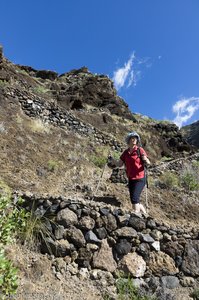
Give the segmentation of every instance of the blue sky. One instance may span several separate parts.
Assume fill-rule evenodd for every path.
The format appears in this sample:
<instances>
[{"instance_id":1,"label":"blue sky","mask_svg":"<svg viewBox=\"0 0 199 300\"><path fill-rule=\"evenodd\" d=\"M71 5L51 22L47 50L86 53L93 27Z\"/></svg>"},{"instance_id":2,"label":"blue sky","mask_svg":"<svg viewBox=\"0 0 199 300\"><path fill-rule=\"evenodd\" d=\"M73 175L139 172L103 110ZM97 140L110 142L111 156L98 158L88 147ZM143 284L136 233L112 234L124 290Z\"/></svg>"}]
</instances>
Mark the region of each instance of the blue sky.
<instances>
[{"instance_id":1,"label":"blue sky","mask_svg":"<svg viewBox=\"0 0 199 300\"><path fill-rule=\"evenodd\" d=\"M5 56L13 62L31 66L37 69L49 69L62 73L86 65L91 72L106 74L114 80L119 95L125 99L131 110L160 120L165 119L173 120L180 126L191 123L199 119L199 0L193 0L61 0L38 0L30 1L24 0L16 1L7 0L1 2L0 35L0 42L3 46Z\"/></svg>"}]
</instances>

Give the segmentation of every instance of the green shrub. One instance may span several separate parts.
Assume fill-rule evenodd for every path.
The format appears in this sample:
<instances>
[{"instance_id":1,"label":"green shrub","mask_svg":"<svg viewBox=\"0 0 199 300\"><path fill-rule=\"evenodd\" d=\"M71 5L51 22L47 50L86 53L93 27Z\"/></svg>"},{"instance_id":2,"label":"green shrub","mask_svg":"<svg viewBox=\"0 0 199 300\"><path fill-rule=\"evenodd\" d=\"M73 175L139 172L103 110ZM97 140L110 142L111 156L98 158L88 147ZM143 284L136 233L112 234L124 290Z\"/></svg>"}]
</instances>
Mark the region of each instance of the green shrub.
<instances>
[{"instance_id":1,"label":"green shrub","mask_svg":"<svg viewBox=\"0 0 199 300\"><path fill-rule=\"evenodd\" d=\"M43 86L39 85L35 87L34 86L33 91L40 94L45 94L50 91L48 90L50 89L48 89Z\"/></svg>"},{"instance_id":2,"label":"green shrub","mask_svg":"<svg viewBox=\"0 0 199 300\"><path fill-rule=\"evenodd\" d=\"M58 167L59 163L58 162L53 160L49 160L47 166L49 171L54 172Z\"/></svg>"},{"instance_id":3,"label":"green shrub","mask_svg":"<svg viewBox=\"0 0 199 300\"><path fill-rule=\"evenodd\" d=\"M41 243L41 241L44 241L48 248L47 241L48 237L54 238L53 234L51 232L48 227L49 223L49 217L46 217L36 211L34 205L33 205L31 210L28 214L27 218L26 219L26 225L20 232L19 237L21 242L26 245L29 249L33 250L37 250ZM53 222L51 219L51 223Z\"/></svg>"},{"instance_id":4,"label":"green shrub","mask_svg":"<svg viewBox=\"0 0 199 300\"><path fill-rule=\"evenodd\" d=\"M190 295L193 299L194 300L199 300L199 289L195 289Z\"/></svg>"},{"instance_id":5,"label":"green shrub","mask_svg":"<svg viewBox=\"0 0 199 300\"><path fill-rule=\"evenodd\" d=\"M134 286L133 281L130 277L126 278L123 278L121 277L117 279L116 284L117 292L118 296L118 300L154 300L156 299L149 297L151 296L144 295L140 295L139 289L138 288Z\"/></svg>"},{"instance_id":6,"label":"green shrub","mask_svg":"<svg viewBox=\"0 0 199 300\"><path fill-rule=\"evenodd\" d=\"M0 183L0 248L1 246L0 255L0 293L1 299L6 299L6 297L11 295L15 293L18 285L17 280L17 269L13 266L11 261L7 258L3 249L5 245L13 241L18 233L26 224L26 220L27 214L24 209L21 209L17 206L21 204L23 200L19 198L16 204L14 204L11 197L11 192L8 186L1 182Z\"/></svg>"},{"instance_id":7,"label":"green shrub","mask_svg":"<svg viewBox=\"0 0 199 300\"><path fill-rule=\"evenodd\" d=\"M26 226L26 224L27 212L23 209L18 206L22 204L23 200L19 198L16 204L13 203L10 194L4 191L5 193L0 194L0 244L6 245L7 244L13 241L13 240L22 228Z\"/></svg>"},{"instance_id":8,"label":"green shrub","mask_svg":"<svg viewBox=\"0 0 199 300\"><path fill-rule=\"evenodd\" d=\"M8 84L8 82L4 80L0 79L0 88L3 88L7 86Z\"/></svg>"},{"instance_id":9,"label":"green shrub","mask_svg":"<svg viewBox=\"0 0 199 300\"><path fill-rule=\"evenodd\" d=\"M179 180L176 174L169 172L171 171L166 171L165 173L161 175L160 179L161 183L163 183L164 184L166 188L171 189L178 186L179 184Z\"/></svg>"},{"instance_id":10,"label":"green shrub","mask_svg":"<svg viewBox=\"0 0 199 300\"><path fill-rule=\"evenodd\" d=\"M184 167L184 169L180 177L180 183L182 187L183 187L189 191L195 191L199 189L199 162L197 161L192 162L194 163L186 164Z\"/></svg>"},{"instance_id":11,"label":"green shrub","mask_svg":"<svg viewBox=\"0 0 199 300\"><path fill-rule=\"evenodd\" d=\"M132 280L129 275L128 278L124 278L124 274L119 274L120 277L117 279L115 285L116 285L117 293L117 300L156 300L155 298L147 295L141 295L139 289L140 288L135 287L134 283L133 285L133 280ZM108 300L113 298L108 295L109 294L105 294L104 296L104 300Z\"/></svg>"},{"instance_id":12,"label":"green shrub","mask_svg":"<svg viewBox=\"0 0 199 300\"><path fill-rule=\"evenodd\" d=\"M107 157L101 156L95 156L97 155L93 156L92 155L91 160L97 167L102 168L104 167L107 161Z\"/></svg>"},{"instance_id":13,"label":"green shrub","mask_svg":"<svg viewBox=\"0 0 199 300\"><path fill-rule=\"evenodd\" d=\"M196 175L193 175L195 174L189 172L188 170L187 172L182 175L180 179L182 187L186 188L187 189L189 190L187 191L191 191L198 190L199 188L199 183L196 177Z\"/></svg>"},{"instance_id":14,"label":"green shrub","mask_svg":"<svg viewBox=\"0 0 199 300\"><path fill-rule=\"evenodd\" d=\"M16 293L17 287L18 287L17 268L16 268L13 266L11 261L6 258L3 248L0 251L0 293L1 299L7 299L7 296L9 296Z\"/></svg>"}]
</instances>

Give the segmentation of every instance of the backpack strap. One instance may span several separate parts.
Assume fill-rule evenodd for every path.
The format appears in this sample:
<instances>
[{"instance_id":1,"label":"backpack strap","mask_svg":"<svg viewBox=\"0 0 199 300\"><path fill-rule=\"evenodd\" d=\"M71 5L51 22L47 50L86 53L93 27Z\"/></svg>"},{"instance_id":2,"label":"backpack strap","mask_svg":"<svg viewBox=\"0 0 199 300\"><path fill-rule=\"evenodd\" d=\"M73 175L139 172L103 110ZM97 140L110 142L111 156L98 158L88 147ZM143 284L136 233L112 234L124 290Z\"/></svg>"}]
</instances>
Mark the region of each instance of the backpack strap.
<instances>
[{"instance_id":1,"label":"backpack strap","mask_svg":"<svg viewBox=\"0 0 199 300\"><path fill-rule=\"evenodd\" d=\"M144 171L146 184L146 185L148 189L148 181L147 170L145 166L144 167ZM142 155L141 154L140 147L137 148L137 153L138 157L142 160Z\"/></svg>"}]
</instances>

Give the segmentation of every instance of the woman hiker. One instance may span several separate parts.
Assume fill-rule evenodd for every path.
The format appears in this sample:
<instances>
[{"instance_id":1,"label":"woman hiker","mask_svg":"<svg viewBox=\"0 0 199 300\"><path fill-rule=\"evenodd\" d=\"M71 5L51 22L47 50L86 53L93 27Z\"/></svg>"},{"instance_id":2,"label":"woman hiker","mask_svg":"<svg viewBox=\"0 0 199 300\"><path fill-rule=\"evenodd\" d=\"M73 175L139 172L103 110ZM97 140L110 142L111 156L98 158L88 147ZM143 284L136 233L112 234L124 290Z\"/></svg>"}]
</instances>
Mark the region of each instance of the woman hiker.
<instances>
[{"instance_id":1,"label":"woman hiker","mask_svg":"<svg viewBox=\"0 0 199 300\"><path fill-rule=\"evenodd\" d=\"M140 196L143 189L146 183L145 168L151 164L144 149L140 146L140 136L136 132L132 132L127 135L126 140L128 147L121 155L119 160L116 160L109 155L108 162L108 166L112 168L125 166L128 179L128 184L130 196L134 211L137 214L143 213L146 217L147 213L144 207L140 202Z\"/></svg>"}]
</instances>

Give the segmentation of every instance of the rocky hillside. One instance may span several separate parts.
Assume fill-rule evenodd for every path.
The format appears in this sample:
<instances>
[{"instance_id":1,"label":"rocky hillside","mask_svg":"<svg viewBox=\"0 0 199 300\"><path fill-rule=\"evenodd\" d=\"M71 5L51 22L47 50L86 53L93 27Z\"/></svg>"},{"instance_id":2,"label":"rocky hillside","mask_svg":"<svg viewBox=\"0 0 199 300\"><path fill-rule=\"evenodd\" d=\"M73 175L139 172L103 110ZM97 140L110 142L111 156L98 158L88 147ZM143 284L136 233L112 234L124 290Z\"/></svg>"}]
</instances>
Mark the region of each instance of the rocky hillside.
<instances>
[{"instance_id":1,"label":"rocky hillside","mask_svg":"<svg viewBox=\"0 0 199 300\"><path fill-rule=\"evenodd\" d=\"M107 76L90 73L86 67L59 75L54 71L36 70L31 67L15 65L6 59L0 48L0 160L1 164L0 179L12 189L14 201L21 195L25 201L24 207L28 210L33 210L37 217L44 217L51 238L46 245L42 240L38 247L43 254L30 250L19 244L9 247L8 253L19 269L21 282L16 299L33 299L79 299L79 293L82 299L103 299L104 293L108 293L112 299L116 299L116 270L125 269L139 285L146 287L146 292L156 295L159 299L182 299L182 292L188 300L190 291L198 286L199 267L198 244L199 213L198 192L198 178L195 174L199 174L199 155L196 147L188 143L175 124L156 120L131 112L124 100L118 96L111 80ZM149 189L142 194L143 204L148 198L150 218L137 217L131 214L131 208L124 169L111 170L105 166L108 152L117 158L126 146L124 142L126 134L134 129L141 135L142 143L154 165L149 170ZM139 262L142 268L131 266L129 258Z\"/></svg>"},{"instance_id":2,"label":"rocky hillside","mask_svg":"<svg viewBox=\"0 0 199 300\"><path fill-rule=\"evenodd\" d=\"M182 127L181 130L182 134L187 140L190 144L195 146L195 147L199 148L199 121L197 121L189 125Z\"/></svg>"}]
</instances>

